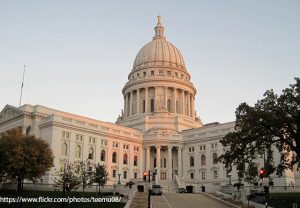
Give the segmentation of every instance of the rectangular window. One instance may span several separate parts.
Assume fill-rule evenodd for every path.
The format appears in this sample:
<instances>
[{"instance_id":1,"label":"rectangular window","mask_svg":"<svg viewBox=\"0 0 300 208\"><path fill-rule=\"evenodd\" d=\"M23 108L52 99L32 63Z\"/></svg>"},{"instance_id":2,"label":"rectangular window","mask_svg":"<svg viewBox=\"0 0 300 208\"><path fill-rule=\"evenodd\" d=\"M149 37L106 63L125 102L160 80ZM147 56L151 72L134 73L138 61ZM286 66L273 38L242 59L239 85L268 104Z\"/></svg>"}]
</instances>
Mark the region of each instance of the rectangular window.
<instances>
[{"instance_id":1,"label":"rectangular window","mask_svg":"<svg viewBox=\"0 0 300 208\"><path fill-rule=\"evenodd\" d=\"M205 180L205 172L203 172L205 171L201 172L201 176L202 180Z\"/></svg>"},{"instance_id":2,"label":"rectangular window","mask_svg":"<svg viewBox=\"0 0 300 208\"><path fill-rule=\"evenodd\" d=\"M127 179L127 171L124 171L123 173L124 179Z\"/></svg>"},{"instance_id":3,"label":"rectangular window","mask_svg":"<svg viewBox=\"0 0 300 208\"><path fill-rule=\"evenodd\" d=\"M218 179L218 172L217 171L213 171L213 175L214 179Z\"/></svg>"},{"instance_id":4,"label":"rectangular window","mask_svg":"<svg viewBox=\"0 0 300 208\"><path fill-rule=\"evenodd\" d=\"M190 173L190 178L193 179L194 179L194 173Z\"/></svg>"},{"instance_id":5,"label":"rectangular window","mask_svg":"<svg viewBox=\"0 0 300 208\"><path fill-rule=\"evenodd\" d=\"M112 175L113 178L116 178L116 170L113 170Z\"/></svg>"},{"instance_id":6,"label":"rectangular window","mask_svg":"<svg viewBox=\"0 0 300 208\"><path fill-rule=\"evenodd\" d=\"M175 71L175 76L178 77L178 73L176 72Z\"/></svg>"},{"instance_id":7,"label":"rectangular window","mask_svg":"<svg viewBox=\"0 0 300 208\"><path fill-rule=\"evenodd\" d=\"M64 132L66 131L62 132L62 136L63 138L67 138L70 139L71 135L71 133L69 132Z\"/></svg>"},{"instance_id":8,"label":"rectangular window","mask_svg":"<svg viewBox=\"0 0 300 208\"><path fill-rule=\"evenodd\" d=\"M134 178L137 178L137 172L134 172Z\"/></svg>"},{"instance_id":9,"label":"rectangular window","mask_svg":"<svg viewBox=\"0 0 300 208\"><path fill-rule=\"evenodd\" d=\"M154 71L151 71L151 76L154 76Z\"/></svg>"},{"instance_id":10,"label":"rectangular window","mask_svg":"<svg viewBox=\"0 0 300 208\"><path fill-rule=\"evenodd\" d=\"M143 72L144 78L146 76L146 72Z\"/></svg>"}]
</instances>

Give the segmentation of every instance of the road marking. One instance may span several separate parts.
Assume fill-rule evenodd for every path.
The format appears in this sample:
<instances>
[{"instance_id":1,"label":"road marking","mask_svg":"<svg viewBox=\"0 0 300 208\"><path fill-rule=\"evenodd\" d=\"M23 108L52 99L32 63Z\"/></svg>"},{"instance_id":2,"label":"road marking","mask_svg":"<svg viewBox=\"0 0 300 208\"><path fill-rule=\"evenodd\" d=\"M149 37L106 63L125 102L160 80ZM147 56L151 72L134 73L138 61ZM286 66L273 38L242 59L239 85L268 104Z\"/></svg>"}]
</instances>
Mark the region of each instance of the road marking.
<instances>
[{"instance_id":1,"label":"road marking","mask_svg":"<svg viewBox=\"0 0 300 208\"><path fill-rule=\"evenodd\" d=\"M165 200L167 204L170 208L172 208L172 207L166 199L164 195L161 196L165 199Z\"/></svg>"}]
</instances>

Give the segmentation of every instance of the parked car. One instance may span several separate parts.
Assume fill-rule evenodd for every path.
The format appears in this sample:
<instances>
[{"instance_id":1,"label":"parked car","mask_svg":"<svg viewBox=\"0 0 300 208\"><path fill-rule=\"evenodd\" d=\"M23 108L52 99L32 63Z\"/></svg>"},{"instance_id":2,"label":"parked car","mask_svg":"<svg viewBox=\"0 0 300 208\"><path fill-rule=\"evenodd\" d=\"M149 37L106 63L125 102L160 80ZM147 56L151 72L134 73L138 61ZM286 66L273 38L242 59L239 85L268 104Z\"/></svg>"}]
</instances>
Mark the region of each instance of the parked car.
<instances>
[{"instance_id":1,"label":"parked car","mask_svg":"<svg viewBox=\"0 0 300 208\"><path fill-rule=\"evenodd\" d=\"M177 191L177 193L186 193L187 192L185 188L178 188Z\"/></svg>"},{"instance_id":2,"label":"parked car","mask_svg":"<svg viewBox=\"0 0 300 208\"><path fill-rule=\"evenodd\" d=\"M162 187L159 185L153 185L152 188L152 195L162 195Z\"/></svg>"}]
</instances>

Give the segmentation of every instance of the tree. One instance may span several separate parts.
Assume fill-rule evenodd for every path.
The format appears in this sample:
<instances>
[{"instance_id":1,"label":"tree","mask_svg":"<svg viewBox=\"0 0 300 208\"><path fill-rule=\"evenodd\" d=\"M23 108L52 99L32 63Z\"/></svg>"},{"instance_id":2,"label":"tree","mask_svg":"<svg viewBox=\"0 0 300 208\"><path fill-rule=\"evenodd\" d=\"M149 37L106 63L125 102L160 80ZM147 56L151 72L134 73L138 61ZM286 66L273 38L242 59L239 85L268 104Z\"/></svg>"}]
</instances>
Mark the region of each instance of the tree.
<instances>
[{"instance_id":1,"label":"tree","mask_svg":"<svg viewBox=\"0 0 300 208\"><path fill-rule=\"evenodd\" d=\"M76 166L76 174L77 174L80 181L80 184L82 185L82 189L84 193L86 187L91 186L93 182L94 172L91 168L90 163L87 159L86 161L82 161L78 164Z\"/></svg>"},{"instance_id":2,"label":"tree","mask_svg":"<svg viewBox=\"0 0 300 208\"><path fill-rule=\"evenodd\" d=\"M249 166L247 167L245 176L244 180L250 184L250 190L251 188L251 184L255 183L256 181L257 183L258 170L256 165L254 164L256 163L251 162L247 165Z\"/></svg>"},{"instance_id":3,"label":"tree","mask_svg":"<svg viewBox=\"0 0 300 208\"><path fill-rule=\"evenodd\" d=\"M99 188L99 195L101 191L101 186L104 186L106 184L107 180L109 180L108 174L104 166L105 165L100 165L99 163L95 166L94 181L94 182L98 184Z\"/></svg>"},{"instance_id":4,"label":"tree","mask_svg":"<svg viewBox=\"0 0 300 208\"><path fill-rule=\"evenodd\" d=\"M6 181L17 180L18 184L18 192L20 193L22 190L22 180L27 179L33 181L44 175L47 170L48 172L52 166L53 168L53 155L51 149L46 141L39 139L34 136L24 135L21 128L16 128L0 134L0 159L1 163L0 170L0 180L4 182Z\"/></svg>"},{"instance_id":5,"label":"tree","mask_svg":"<svg viewBox=\"0 0 300 208\"><path fill-rule=\"evenodd\" d=\"M235 131L227 134L220 142L225 148L225 153L218 159L228 167L231 165L238 165L248 163L250 164L255 157L256 153L265 160L265 165L268 166L268 175L272 173L276 168L271 165L273 161L274 149L277 149L281 156L280 164L276 164L277 174L282 174L283 170L288 168L293 170L296 165L299 169L300 153L300 78L295 78L296 83L290 85L290 87L283 90L281 95L277 95L271 90L266 91L263 99L257 101L257 103L252 107L245 103L240 104L236 111L236 116Z\"/></svg>"},{"instance_id":6,"label":"tree","mask_svg":"<svg viewBox=\"0 0 300 208\"><path fill-rule=\"evenodd\" d=\"M80 183L80 179L76 173L76 168L73 164L67 163L69 164L65 164L57 173L56 172L57 176L54 181L54 183L61 187L63 191L65 190L70 191L75 188L77 188Z\"/></svg>"}]
</instances>

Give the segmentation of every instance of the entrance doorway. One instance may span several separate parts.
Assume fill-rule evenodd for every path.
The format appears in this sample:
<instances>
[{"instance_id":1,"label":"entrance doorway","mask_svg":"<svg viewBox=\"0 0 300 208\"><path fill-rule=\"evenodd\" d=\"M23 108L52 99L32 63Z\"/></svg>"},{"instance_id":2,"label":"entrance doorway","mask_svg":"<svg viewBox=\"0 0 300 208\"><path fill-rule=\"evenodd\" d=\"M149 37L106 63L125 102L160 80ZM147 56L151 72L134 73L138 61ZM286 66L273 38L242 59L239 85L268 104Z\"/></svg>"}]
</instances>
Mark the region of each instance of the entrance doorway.
<instances>
[{"instance_id":1,"label":"entrance doorway","mask_svg":"<svg viewBox=\"0 0 300 208\"><path fill-rule=\"evenodd\" d=\"M193 193L193 191L194 187L192 186L186 186L186 189L187 193Z\"/></svg>"}]
</instances>

